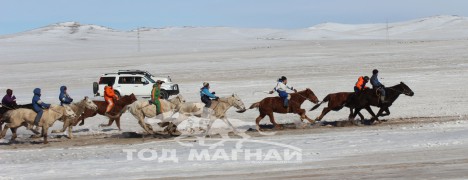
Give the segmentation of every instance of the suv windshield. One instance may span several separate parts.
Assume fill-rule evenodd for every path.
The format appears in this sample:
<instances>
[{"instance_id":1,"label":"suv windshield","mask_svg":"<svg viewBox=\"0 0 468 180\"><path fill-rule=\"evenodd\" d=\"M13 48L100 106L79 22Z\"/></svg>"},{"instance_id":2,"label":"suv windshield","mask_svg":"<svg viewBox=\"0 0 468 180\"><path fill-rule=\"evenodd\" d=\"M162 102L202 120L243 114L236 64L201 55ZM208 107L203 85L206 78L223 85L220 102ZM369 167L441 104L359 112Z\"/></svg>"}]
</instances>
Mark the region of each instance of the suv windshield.
<instances>
[{"instance_id":1,"label":"suv windshield","mask_svg":"<svg viewBox=\"0 0 468 180\"><path fill-rule=\"evenodd\" d=\"M150 76L147 75L145 76L147 80L148 79L151 83L155 83L157 82L153 80Z\"/></svg>"}]
</instances>

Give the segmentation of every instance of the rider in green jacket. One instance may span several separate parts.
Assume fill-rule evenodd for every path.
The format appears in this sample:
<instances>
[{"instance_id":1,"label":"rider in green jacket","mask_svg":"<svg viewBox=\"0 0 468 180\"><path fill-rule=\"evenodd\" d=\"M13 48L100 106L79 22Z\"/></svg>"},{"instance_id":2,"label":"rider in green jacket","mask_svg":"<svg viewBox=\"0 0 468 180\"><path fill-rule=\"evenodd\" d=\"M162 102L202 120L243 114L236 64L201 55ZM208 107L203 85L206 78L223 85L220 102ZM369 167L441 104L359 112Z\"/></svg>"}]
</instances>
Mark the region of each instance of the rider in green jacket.
<instances>
[{"instance_id":1,"label":"rider in green jacket","mask_svg":"<svg viewBox=\"0 0 468 180\"><path fill-rule=\"evenodd\" d=\"M151 94L151 101L155 106L156 104L156 115L158 115L162 113L161 108L160 96L161 92L161 84L165 82L163 81L158 80L153 86L153 88Z\"/></svg>"}]
</instances>

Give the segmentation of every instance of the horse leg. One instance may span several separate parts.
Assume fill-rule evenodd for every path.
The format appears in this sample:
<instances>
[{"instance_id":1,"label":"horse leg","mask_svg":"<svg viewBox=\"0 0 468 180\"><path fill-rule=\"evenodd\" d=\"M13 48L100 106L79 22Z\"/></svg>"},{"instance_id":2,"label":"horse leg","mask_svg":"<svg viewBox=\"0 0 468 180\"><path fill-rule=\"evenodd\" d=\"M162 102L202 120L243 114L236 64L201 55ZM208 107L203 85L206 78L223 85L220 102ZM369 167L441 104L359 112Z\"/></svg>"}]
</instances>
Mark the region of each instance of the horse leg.
<instances>
[{"instance_id":1,"label":"horse leg","mask_svg":"<svg viewBox=\"0 0 468 180\"><path fill-rule=\"evenodd\" d=\"M260 114L256 119L256 123L257 131L260 131L260 126L259 125L260 121L267 115L264 113L260 112Z\"/></svg>"},{"instance_id":2,"label":"horse leg","mask_svg":"<svg viewBox=\"0 0 468 180\"><path fill-rule=\"evenodd\" d=\"M355 110L354 108L354 114L352 109L350 109L350 112L349 119L347 120L352 121L353 121L358 114L358 112L359 114L362 108L356 108Z\"/></svg>"},{"instance_id":3,"label":"horse leg","mask_svg":"<svg viewBox=\"0 0 468 180\"><path fill-rule=\"evenodd\" d=\"M152 129L151 127L151 131L149 127L147 127L147 125L150 126L150 125L145 123L144 120L144 115L143 117L139 116L138 118L137 116L138 122L143 129L148 133L150 134L154 134L153 130Z\"/></svg>"},{"instance_id":4,"label":"horse leg","mask_svg":"<svg viewBox=\"0 0 468 180\"><path fill-rule=\"evenodd\" d=\"M107 125L104 125L108 127L112 125L115 120L116 119L111 118L110 117Z\"/></svg>"},{"instance_id":5,"label":"horse leg","mask_svg":"<svg viewBox=\"0 0 468 180\"><path fill-rule=\"evenodd\" d=\"M224 121L226 125L230 126L233 130L234 133L237 134L238 134L238 133L237 129L231 124L231 122L226 118L221 119Z\"/></svg>"},{"instance_id":6,"label":"horse leg","mask_svg":"<svg viewBox=\"0 0 468 180\"><path fill-rule=\"evenodd\" d=\"M63 125L63 126L61 130L52 130L51 134L52 133L61 133L65 132L65 131L70 125L70 121L66 118L65 120L64 118Z\"/></svg>"},{"instance_id":7,"label":"horse leg","mask_svg":"<svg viewBox=\"0 0 468 180\"><path fill-rule=\"evenodd\" d=\"M15 141L17 137L17 131L18 127L16 128L11 128L12 136L10 142L15 142Z\"/></svg>"},{"instance_id":8,"label":"horse leg","mask_svg":"<svg viewBox=\"0 0 468 180\"><path fill-rule=\"evenodd\" d=\"M208 123L207 129L203 136L204 139L208 134L209 136L209 132L213 124L216 119L212 117L210 119L209 125Z\"/></svg>"},{"instance_id":9,"label":"horse leg","mask_svg":"<svg viewBox=\"0 0 468 180\"><path fill-rule=\"evenodd\" d=\"M115 120L116 124L119 130L120 131L121 131L120 122L120 117L116 119Z\"/></svg>"},{"instance_id":10,"label":"horse leg","mask_svg":"<svg viewBox=\"0 0 468 180\"><path fill-rule=\"evenodd\" d=\"M44 123L42 128L42 132L44 140L43 142L44 144L48 144L48 139L47 141L48 133L48 128L49 128L47 124L45 123Z\"/></svg>"},{"instance_id":11,"label":"horse leg","mask_svg":"<svg viewBox=\"0 0 468 180\"><path fill-rule=\"evenodd\" d=\"M382 122L378 119L378 115L377 117L373 111L370 106L368 106L364 108L369 112L370 115L371 113L372 119L372 120L376 120L380 123Z\"/></svg>"},{"instance_id":12,"label":"horse leg","mask_svg":"<svg viewBox=\"0 0 468 180\"><path fill-rule=\"evenodd\" d=\"M85 122L85 119L83 114L80 118L81 120L81 124L80 122L79 126L83 126ZM79 121L78 119L78 121L75 125L76 127L76 125Z\"/></svg>"},{"instance_id":13,"label":"horse leg","mask_svg":"<svg viewBox=\"0 0 468 180\"><path fill-rule=\"evenodd\" d=\"M353 109L354 108L350 108L350 113L348 117L349 120L352 119L352 115L354 114Z\"/></svg>"},{"instance_id":14,"label":"horse leg","mask_svg":"<svg viewBox=\"0 0 468 180\"><path fill-rule=\"evenodd\" d=\"M386 108L380 108L385 112L387 113L384 113L386 114L382 113L381 116L389 116L390 114L389 107L384 107Z\"/></svg>"},{"instance_id":15,"label":"horse leg","mask_svg":"<svg viewBox=\"0 0 468 180\"><path fill-rule=\"evenodd\" d=\"M101 124L98 126L104 127L108 127L112 125L114 121L114 119L109 117L108 116L109 121L108 119L108 124Z\"/></svg>"},{"instance_id":16,"label":"horse leg","mask_svg":"<svg viewBox=\"0 0 468 180\"><path fill-rule=\"evenodd\" d=\"M72 131L73 127L72 125L69 125L68 130L68 137L69 139L73 139L73 135Z\"/></svg>"},{"instance_id":17,"label":"horse leg","mask_svg":"<svg viewBox=\"0 0 468 180\"><path fill-rule=\"evenodd\" d=\"M331 111L331 108L327 107L323 109L321 115L314 120L316 121L321 121L325 115Z\"/></svg>"},{"instance_id":18,"label":"horse leg","mask_svg":"<svg viewBox=\"0 0 468 180\"><path fill-rule=\"evenodd\" d=\"M277 124L274 118L273 113L274 112L272 112L268 114L270 121L274 126L276 130L277 129L282 130L283 129L282 125Z\"/></svg>"},{"instance_id":19,"label":"horse leg","mask_svg":"<svg viewBox=\"0 0 468 180\"><path fill-rule=\"evenodd\" d=\"M387 107L386 110L387 114L385 115L388 116L390 115L389 107Z\"/></svg>"},{"instance_id":20,"label":"horse leg","mask_svg":"<svg viewBox=\"0 0 468 180\"><path fill-rule=\"evenodd\" d=\"M301 121L303 122L304 119L307 119L311 124L315 123L315 121L311 119L306 115L306 111L303 109L301 109L300 112Z\"/></svg>"},{"instance_id":21,"label":"horse leg","mask_svg":"<svg viewBox=\"0 0 468 180\"><path fill-rule=\"evenodd\" d=\"M3 129L0 135L0 138L4 138L8 130L9 128L10 130L10 128L9 124L6 124Z\"/></svg>"}]
</instances>

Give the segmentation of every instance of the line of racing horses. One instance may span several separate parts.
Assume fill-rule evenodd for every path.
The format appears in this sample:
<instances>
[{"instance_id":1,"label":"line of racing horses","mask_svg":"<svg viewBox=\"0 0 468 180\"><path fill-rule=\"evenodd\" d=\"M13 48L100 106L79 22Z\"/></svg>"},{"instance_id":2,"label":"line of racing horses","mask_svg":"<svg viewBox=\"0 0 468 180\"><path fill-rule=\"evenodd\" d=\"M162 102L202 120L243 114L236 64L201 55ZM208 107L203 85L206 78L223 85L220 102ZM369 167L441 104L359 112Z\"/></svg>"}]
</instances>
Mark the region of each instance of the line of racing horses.
<instances>
[{"instance_id":1,"label":"line of racing horses","mask_svg":"<svg viewBox=\"0 0 468 180\"><path fill-rule=\"evenodd\" d=\"M264 117L268 116L275 129L283 129L282 125L277 124L272 113L279 113L283 114L290 113L299 114L301 121L306 120L312 124L317 121L321 121L325 115L331 111L338 111L345 107L350 108L349 120L356 124L355 117L360 116L361 121L365 121L364 117L361 113L361 109L366 109L372 117L369 121L372 123L375 121L381 122L378 117L388 116L390 112L389 108L400 95L414 96L414 92L403 82L394 86L385 88L387 95L387 102L382 103L375 90L371 89L366 89L358 93L350 92L343 92L328 94L321 102L310 88L291 94L290 102L288 107L284 107L281 97L268 97L251 105L249 109L257 108L259 111L259 115L256 119L256 129L261 133L260 122ZM241 99L235 93L231 96L223 97L212 103L211 107L205 108L205 104L197 102L186 102L181 94L169 100L161 100L163 114L156 116L156 107L146 100L139 100L132 94L123 97L116 101L112 113L117 115L109 118L108 124L103 124L100 126L110 126L115 122L119 130L121 129L120 124L120 119L123 113L128 111L135 117L142 128L149 134L153 134L158 133L153 130L152 126L144 121L145 118L156 118L163 121L157 124L164 129L164 131L171 135L177 135L177 125L192 116L207 118L210 120L203 136L204 138L208 134L214 121L218 119L222 120L233 129L234 133L238 133L235 128L226 117L226 113L229 108L234 107L238 109L237 113L244 113L247 109ZM20 127L25 126L35 134L34 137L44 137L44 143L47 143L48 128L52 126L54 122L58 120L63 122L63 128L60 130L55 130L51 133L63 133L68 127L68 138L72 138L72 128L80 123L80 126L84 124L85 119L95 116L99 114L104 116L107 106L106 102L102 101L91 100L87 97L78 102L63 106L54 105L49 109L45 111L38 127L43 128L40 133L37 128L33 130L32 125L34 121L35 113L29 105L19 105L16 107L0 107L0 138L4 138L9 128L12 133L11 142L14 142L17 136L15 131ZM324 103L328 103L327 107L325 107L319 117L313 120L306 116L306 110L300 107L307 100L316 105L309 111L315 110ZM376 115L370 107L375 106L380 108ZM179 114L177 118L173 118L175 113Z\"/></svg>"}]
</instances>

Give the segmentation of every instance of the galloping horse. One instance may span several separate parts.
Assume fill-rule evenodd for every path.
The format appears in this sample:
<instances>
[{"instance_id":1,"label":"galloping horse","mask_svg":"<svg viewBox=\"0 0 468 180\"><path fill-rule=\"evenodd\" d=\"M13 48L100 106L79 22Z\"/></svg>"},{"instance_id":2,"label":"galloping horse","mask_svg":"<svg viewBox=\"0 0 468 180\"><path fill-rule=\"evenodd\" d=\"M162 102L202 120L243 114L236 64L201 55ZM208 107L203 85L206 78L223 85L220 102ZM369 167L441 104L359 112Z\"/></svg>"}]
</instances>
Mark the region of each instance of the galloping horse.
<instances>
[{"instance_id":1,"label":"galloping horse","mask_svg":"<svg viewBox=\"0 0 468 180\"><path fill-rule=\"evenodd\" d=\"M353 101L353 100L347 103L355 108L354 114L350 115L351 118L353 118L359 113L361 109L366 108L370 108L370 106L375 106L380 108L379 112L374 116L372 120L376 120L380 123L381 121L377 118L381 116L386 116L390 115L389 108L398 97L402 94L406 95L411 97L414 96L414 92L404 83L400 81L400 84L390 87L385 87L386 97L386 103L381 103L380 99L375 90L368 89L362 92L362 95L357 98ZM385 112L385 114L382 113Z\"/></svg>"},{"instance_id":2,"label":"galloping horse","mask_svg":"<svg viewBox=\"0 0 468 180\"><path fill-rule=\"evenodd\" d=\"M204 138L209 134L213 124L218 118L224 121L226 125L230 126L233 130L234 133L244 138L249 137L243 132L239 132L232 124L227 118L226 113L232 106L238 109L237 113L243 113L246 111L246 107L238 95L232 94L231 96L223 97L213 101L210 107L206 108L204 103L198 103L192 102L184 103L180 106L179 111L179 117L174 124L179 125L183 121L189 119L186 117L191 116L201 117L205 118L204 115L206 115L209 120L206 131L203 133L202 138L199 138L199 143L204 145ZM189 134L183 134L180 136L176 137L176 141L184 145L186 143L181 143L180 139L182 139L189 136Z\"/></svg>"},{"instance_id":3,"label":"galloping horse","mask_svg":"<svg viewBox=\"0 0 468 180\"><path fill-rule=\"evenodd\" d=\"M75 103L73 103L69 105L77 116L74 120L63 119L63 128L60 130L53 130L52 133L63 133L68 127L68 138L71 139L73 138L72 129L73 131L73 123L83 114L86 109L90 109L91 110L96 111L98 107L97 106L95 103L86 96L84 99L79 102Z\"/></svg>"},{"instance_id":4,"label":"galloping horse","mask_svg":"<svg viewBox=\"0 0 468 180\"><path fill-rule=\"evenodd\" d=\"M121 115L125 112L127 106L138 100L137 99L136 97L133 93L130 95L125 95L115 102L114 108L111 110L110 114L117 114L113 117L108 117L109 121L107 125L101 125L104 126L111 126L115 120L117 126L119 130L121 130L120 123L120 119ZM84 120L87 118L96 116L98 114L105 116L105 114L107 106L107 102L103 101L94 101L92 102L98 106L97 112L96 110L94 110L86 108L84 112L73 124L75 127L79 121L83 121L80 125L84 124Z\"/></svg>"},{"instance_id":5,"label":"galloping horse","mask_svg":"<svg viewBox=\"0 0 468 180\"><path fill-rule=\"evenodd\" d=\"M11 128L12 134L11 141L15 140L17 136L16 133L17 128L23 126L27 127L34 124L34 120L37 114L31 109L27 109L21 108L19 109L11 110L4 114L2 118L7 123L1 133L0 138L5 137L7 130ZM56 105L52 105L49 109L45 110L43 115L39 122L39 127L42 127L42 133L41 133L44 138L44 144L47 144L48 128L52 126L55 121L59 119L68 118L72 119L76 117L75 113L73 111L70 107L66 105L62 106ZM35 135L35 137L40 137L40 135Z\"/></svg>"},{"instance_id":6,"label":"galloping horse","mask_svg":"<svg viewBox=\"0 0 468 180\"><path fill-rule=\"evenodd\" d=\"M313 124L315 121L306 116L306 111L303 109L301 109L301 106L306 99L315 104L319 102L317 97L311 89L307 88L306 90L295 93L290 94L291 97L288 109L283 106L283 100L279 97L268 97L259 102L255 103L251 105L250 109L257 108L259 109L260 115L256 119L256 126L258 131L260 131L259 123L264 117L268 115L270 119L270 122L274 125L276 129L282 129L282 126L276 123L274 119L273 112L280 113L284 114L289 113L299 114L302 122L305 118L306 119Z\"/></svg>"},{"instance_id":7,"label":"galloping horse","mask_svg":"<svg viewBox=\"0 0 468 180\"><path fill-rule=\"evenodd\" d=\"M131 114L137 119L140 125L146 132L150 134L154 134L154 132L150 124L144 122L145 117L151 118L156 117L156 106L152 103L151 103L147 100L140 100L142 101L137 101L128 106L128 109ZM177 112L181 105L181 104L185 103L185 100L183 96L179 94L175 97L169 100L167 100L161 99L161 111L163 112L162 116L167 113L172 111L173 112ZM169 133L173 133L170 130ZM164 120L164 117L161 118Z\"/></svg>"},{"instance_id":8,"label":"galloping horse","mask_svg":"<svg viewBox=\"0 0 468 180\"><path fill-rule=\"evenodd\" d=\"M325 115L331 111L338 111L342 109L343 107L347 107L350 108L350 114L353 114L353 108L350 107L347 103L349 100L356 93L350 92L338 92L340 93L335 93L329 94L318 104L313 107L310 111L312 111L316 109L325 102L328 102L327 107L325 107L322 111L321 115L314 120L316 121L321 121ZM360 116L361 120L364 120L364 116L359 112L358 115Z\"/></svg>"}]
</instances>

